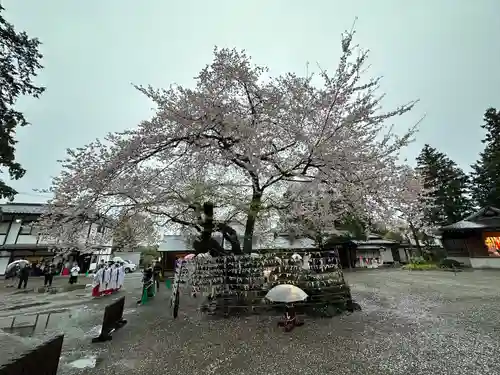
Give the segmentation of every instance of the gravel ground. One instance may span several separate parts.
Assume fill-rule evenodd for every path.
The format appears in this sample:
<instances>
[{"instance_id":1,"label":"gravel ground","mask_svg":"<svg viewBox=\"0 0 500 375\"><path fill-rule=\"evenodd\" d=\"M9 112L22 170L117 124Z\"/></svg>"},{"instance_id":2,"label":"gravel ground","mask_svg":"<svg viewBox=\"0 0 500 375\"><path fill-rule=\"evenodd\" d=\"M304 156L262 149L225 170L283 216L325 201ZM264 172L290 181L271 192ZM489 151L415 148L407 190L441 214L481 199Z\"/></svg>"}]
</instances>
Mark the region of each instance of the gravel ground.
<instances>
[{"instance_id":1,"label":"gravel ground","mask_svg":"<svg viewBox=\"0 0 500 375\"><path fill-rule=\"evenodd\" d=\"M123 329L115 333L113 341L103 344L90 344L90 331L97 318L82 319L81 337L72 332L68 334L60 367L60 374L139 374L143 375L166 374L229 374L233 375L310 374L420 374L500 374L500 364L495 351L499 343L500 303L499 292L500 272L490 271L461 272L456 275L449 272L387 271L376 270L346 274L355 298L361 305L364 311L329 319L306 319L306 324L287 334L276 327L277 318L256 317L213 320L196 313L197 300L185 296L181 301L180 317L173 321L168 304L168 293L164 290L146 306L133 307L132 286L128 297L126 316L129 322ZM89 364L95 360L95 368L76 369L74 360L80 365Z\"/></svg>"}]
</instances>

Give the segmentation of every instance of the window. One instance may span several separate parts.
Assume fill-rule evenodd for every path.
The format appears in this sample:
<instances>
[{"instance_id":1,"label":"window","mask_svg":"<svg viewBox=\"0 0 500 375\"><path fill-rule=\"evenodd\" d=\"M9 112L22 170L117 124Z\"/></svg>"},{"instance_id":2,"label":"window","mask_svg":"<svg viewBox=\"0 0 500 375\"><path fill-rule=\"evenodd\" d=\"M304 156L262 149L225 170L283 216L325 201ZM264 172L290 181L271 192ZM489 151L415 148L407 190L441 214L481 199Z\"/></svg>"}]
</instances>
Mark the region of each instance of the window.
<instances>
[{"instance_id":1,"label":"window","mask_svg":"<svg viewBox=\"0 0 500 375\"><path fill-rule=\"evenodd\" d=\"M97 233L104 233L105 227L103 225L99 225L97 228Z\"/></svg>"},{"instance_id":2,"label":"window","mask_svg":"<svg viewBox=\"0 0 500 375\"><path fill-rule=\"evenodd\" d=\"M23 223L21 226L19 234L22 235L31 235L32 233L33 227L33 223L31 222L26 222L28 223Z\"/></svg>"},{"instance_id":3,"label":"window","mask_svg":"<svg viewBox=\"0 0 500 375\"><path fill-rule=\"evenodd\" d=\"M10 227L10 222L0 222L0 235L7 235Z\"/></svg>"}]
</instances>

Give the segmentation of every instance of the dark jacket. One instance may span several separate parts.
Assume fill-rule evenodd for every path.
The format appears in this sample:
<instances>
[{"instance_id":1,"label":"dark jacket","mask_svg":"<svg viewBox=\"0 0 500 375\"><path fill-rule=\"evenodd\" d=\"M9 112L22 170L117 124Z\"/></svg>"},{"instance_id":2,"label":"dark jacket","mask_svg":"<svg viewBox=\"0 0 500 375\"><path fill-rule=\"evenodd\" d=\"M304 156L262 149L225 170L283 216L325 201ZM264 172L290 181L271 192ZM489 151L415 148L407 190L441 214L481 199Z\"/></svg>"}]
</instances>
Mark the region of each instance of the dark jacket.
<instances>
[{"instance_id":1,"label":"dark jacket","mask_svg":"<svg viewBox=\"0 0 500 375\"><path fill-rule=\"evenodd\" d=\"M160 276L163 270L161 266L157 264L153 267L153 271L155 276L156 277Z\"/></svg>"},{"instance_id":2,"label":"dark jacket","mask_svg":"<svg viewBox=\"0 0 500 375\"><path fill-rule=\"evenodd\" d=\"M19 272L19 277L22 278L26 278L28 277L30 272L30 268L27 266L23 267L22 267Z\"/></svg>"},{"instance_id":3,"label":"dark jacket","mask_svg":"<svg viewBox=\"0 0 500 375\"><path fill-rule=\"evenodd\" d=\"M53 265L47 265L49 266L45 266L44 269L43 273L48 276L53 275L51 276L55 275L56 271L55 270L55 266Z\"/></svg>"},{"instance_id":4,"label":"dark jacket","mask_svg":"<svg viewBox=\"0 0 500 375\"><path fill-rule=\"evenodd\" d=\"M144 270L143 275L143 283L147 283L152 281L154 274L153 269L150 267L148 267L148 268Z\"/></svg>"}]
</instances>

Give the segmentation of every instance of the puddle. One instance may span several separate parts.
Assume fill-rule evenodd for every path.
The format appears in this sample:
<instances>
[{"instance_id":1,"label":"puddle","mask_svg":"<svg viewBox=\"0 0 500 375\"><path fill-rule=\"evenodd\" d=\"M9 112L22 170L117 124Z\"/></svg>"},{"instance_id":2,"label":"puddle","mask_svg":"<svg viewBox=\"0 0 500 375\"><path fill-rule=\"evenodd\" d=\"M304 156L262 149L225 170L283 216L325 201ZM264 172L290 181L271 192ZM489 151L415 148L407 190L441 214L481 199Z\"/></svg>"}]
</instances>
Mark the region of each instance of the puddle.
<instances>
[{"instance_id":1,"label":"puddle","mask_svg":"<svg viewBox=\"0 0 500 375\"><path fill-rule=\"evenodd\" d=\"M99 365L99 364L102 360L102 358L100 358L94 355L90 356L87 356L73 361L68 363L67 366L78 369L81 369L94 368Z\"/></svg>"}]
</instances>

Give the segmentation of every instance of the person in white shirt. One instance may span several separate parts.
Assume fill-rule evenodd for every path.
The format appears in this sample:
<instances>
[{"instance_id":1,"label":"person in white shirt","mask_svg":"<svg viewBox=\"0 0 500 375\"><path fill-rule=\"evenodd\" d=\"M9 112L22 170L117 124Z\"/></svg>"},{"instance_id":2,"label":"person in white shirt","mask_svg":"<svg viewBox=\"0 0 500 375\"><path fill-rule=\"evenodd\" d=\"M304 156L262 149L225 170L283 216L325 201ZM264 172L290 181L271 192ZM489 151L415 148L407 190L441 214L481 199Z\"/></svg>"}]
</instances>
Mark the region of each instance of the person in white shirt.
<instances>
[{"instance_id":1,"label":"person in white shirt","mask_svg":"<svg viewBox=\"0 0 500 375\"><path fill-rule=\"evenodd\" d=\"M70 275L69 284L73 284L77 283L77 279L80 271L80 268L76 262L73 265L73 266L70 271Z\"/></svg>"}]
</instances>

